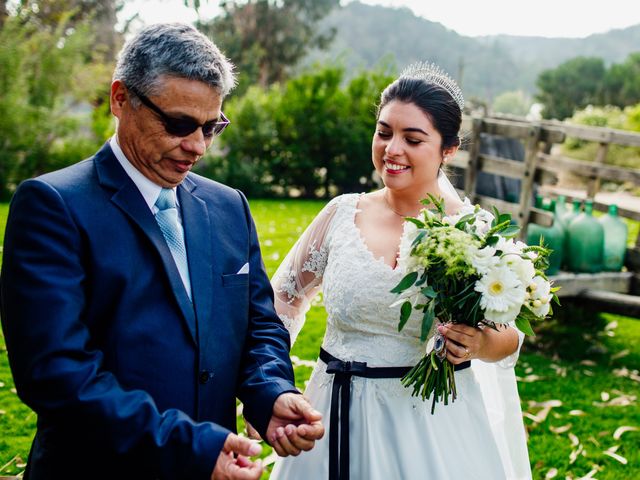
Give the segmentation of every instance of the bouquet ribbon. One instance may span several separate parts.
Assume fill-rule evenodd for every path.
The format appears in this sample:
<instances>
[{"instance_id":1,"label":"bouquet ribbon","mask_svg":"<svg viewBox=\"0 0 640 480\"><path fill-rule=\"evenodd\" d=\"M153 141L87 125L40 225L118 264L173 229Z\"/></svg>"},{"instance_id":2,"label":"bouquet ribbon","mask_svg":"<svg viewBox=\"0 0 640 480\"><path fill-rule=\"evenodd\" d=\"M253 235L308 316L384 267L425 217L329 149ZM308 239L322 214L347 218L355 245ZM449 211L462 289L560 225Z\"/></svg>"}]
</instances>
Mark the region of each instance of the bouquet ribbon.
<instances>
[{"instance_id":1,"label":"bouquet ribbon","mask_svg":"<svg viewBox=\"0 0 640 480\"><path fill-rule=\"evenodd\" d=\"M368 367L366 362L348 361L342 361L321 348L320 353L320 359L327 364L326 373L334 375L332 388L330 418L329 461L329 480L349 480L349 419L351 384L351 378L355 376L367 378L403 378L413 367ZM470 367L471 362L467 361L454 366L456 371Z\"/></svg>"}]
</instances>

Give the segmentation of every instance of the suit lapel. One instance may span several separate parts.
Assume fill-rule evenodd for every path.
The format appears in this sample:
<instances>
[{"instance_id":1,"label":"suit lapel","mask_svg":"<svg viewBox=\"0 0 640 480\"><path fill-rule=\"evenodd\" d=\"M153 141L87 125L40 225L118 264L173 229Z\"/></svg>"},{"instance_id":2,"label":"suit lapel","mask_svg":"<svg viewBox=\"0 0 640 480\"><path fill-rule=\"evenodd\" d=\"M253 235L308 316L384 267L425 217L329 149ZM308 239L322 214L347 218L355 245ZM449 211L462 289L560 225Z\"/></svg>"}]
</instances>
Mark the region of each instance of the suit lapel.
<instances>
[{"instance_id":1,"label":"suit lapel","mask_svg":"<svg viewBox=\"0 0 640 480\"><path fill-rule=\"evenodd\" d=\"M194 309L189 299L170 251L162 233L153 215L134 182L130 179L113 154L107 143L94 157L96 168L101 185L112 188L116 190L110 200L123 211L146 235L159 253L177 302L185 320L193 341L197 343L196 321Z\"/></svg>"},{"instance_id":2,"label":"suit lapel","mask_svg":"<svg viewBox=\"0 0 640 480\"><path fill-rule=\"evenodd\" d=\"M207 338L204 330L208 324L205 319L210 318L213 299L212 230L207 205L193 193L196 186L187 176L178 189L178 195L182 217L192 290L192 295L198 323L198 333L200 340Z\"/></svg>"}]
</instances>

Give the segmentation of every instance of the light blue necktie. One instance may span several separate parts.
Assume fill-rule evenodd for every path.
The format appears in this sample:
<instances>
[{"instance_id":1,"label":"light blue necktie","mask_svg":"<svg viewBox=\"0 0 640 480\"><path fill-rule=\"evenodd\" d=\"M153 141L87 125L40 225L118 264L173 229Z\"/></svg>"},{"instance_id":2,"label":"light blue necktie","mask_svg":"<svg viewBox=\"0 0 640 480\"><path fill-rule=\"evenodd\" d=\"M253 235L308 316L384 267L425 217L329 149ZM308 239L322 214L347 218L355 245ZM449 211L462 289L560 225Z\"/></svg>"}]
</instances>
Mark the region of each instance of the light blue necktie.
<instances>
[{"instance_id":1,"label":"light blue necktie","mask_svg":"<svg viewBox=\"0 0 640 480\"><path fill-rule=\"evenodd\" d=\"M184 235L182 226L178 220L178 213L174 193L171 189L163 188L161 191L155 204L159 211L155 215L158 224L164 236L175 262L188 295L191 300L191 289L186 250L184 240Z\"/></svg>"}]
</instances>

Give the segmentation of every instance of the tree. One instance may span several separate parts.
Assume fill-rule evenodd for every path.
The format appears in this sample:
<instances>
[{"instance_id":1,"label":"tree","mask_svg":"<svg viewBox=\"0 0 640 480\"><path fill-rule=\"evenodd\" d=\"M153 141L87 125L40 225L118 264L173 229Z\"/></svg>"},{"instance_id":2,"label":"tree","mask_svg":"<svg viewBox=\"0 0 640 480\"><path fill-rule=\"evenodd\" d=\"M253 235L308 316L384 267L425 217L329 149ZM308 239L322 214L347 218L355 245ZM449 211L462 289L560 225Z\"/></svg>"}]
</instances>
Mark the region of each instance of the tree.
<instances>
[{"instance_id":1,"label":"tree","mask_svg":"<svg viewBox=\"0 0 640 480\"><path fill-rule=\"evenodd\" d=\"M525 116L529 111L531 105L531 101L523 91L519 90L517 91L511 91L503 93L496 97L493 103L492 110L495 112L520 116Z\"/></svg>"},{"instance_id":2,"label":"tree","mask_svg":"<svg viewBox=\"0 0 640 480\"><path fill-rule=\"evenodd\" d=\"M0 98L0 198L7 199L20 180L75 162L92 153L105 138L97 139L80 128L84 120L90 125L91 119L82 119L81 110L76 108L80 101L87 102L94 98L96 89L102 86L101 79L109 80L104 65L93 63L89 54L93 40L87 24L80 22L70 29L68 23L72 13L60 16L58 23L46 25L29 11L22 9L14 15L9 15L0 29L0 91L4 92Z\"/></svg>"},{"instance_id":3,"label":"tree","mask_svg":"<svg viewBox=\"0 0 640 480\"><path fill-rule=\"evenodd\" d=\"M233 98L225 104L225 111L233 123L221 138L219 147L200 167L202 173L241 189L251 196L289 195L295 193L303 197L332 196L339 193L368 190L372 185L371 140L375 126L375 106L383 87L393 79L384 70L363 72L344 85L344 70L338 66L317 67L281 85L276 84L266 89L254 85L242 96Z\"/></svg>"},{"instance_id":4,"label":"tree","mask_svg":"<svg viewBox=\"0 0 640 480\"><path fill-rule=\"evenodd\" d=\"M623 64L613 64L606 74L603 99L603 103L622 107L634 105L640 102L640 51L630 55Z\"/></svg>"},{"instance_id":5,"label":"tree","mask_svg":"<svg viewBox=\"0 0 640 480\"><path fill-rule=\"evenodd\" d=\"M79 24L85 24L91 21L92 39L92 55L100 54L103 61L113 61L122 41L121 35L116 31L115 26L117 22L117 13L124 5L124 0L21 0L19 4L21 16L28 16L44 28L56 28L63 20L68 28L74 28Z\"/></svg>"},{"instance_id":6,"label":"tree","mask_svg":"<svg viewBox=\"0 0 640 480\"><path fill-rule=\"evenodd\" d=\"M265 87L274 83L284 81L288 75L288 69L296 64L307 52L311 47L325 47L331 40L335 32L316 32L317 23L333 8L339 5L339 0L250 0L246 1L223 1L220 6L222 11L221 15L208 22L198 22L198 28L210 36L213 40L237 66L240 73L237 94L244 92L249 85L257 83Z\"/></svg>"},{"instance_id":7,"label":"tree","mask_svg":"<svg viewBox=\"0 0 640 480\"><path fill-rule=\"evenodd\" d=\"M587 57L577 57L562 64L556 68L543 71L536 82L539 92L535 98L544 104L543 117L548 118L564 119L571 116L575 110L583 108L590 104L597 104L601 97L605 74L605 69L603 60L599 58Z\"/></svg>"}]
</instances>

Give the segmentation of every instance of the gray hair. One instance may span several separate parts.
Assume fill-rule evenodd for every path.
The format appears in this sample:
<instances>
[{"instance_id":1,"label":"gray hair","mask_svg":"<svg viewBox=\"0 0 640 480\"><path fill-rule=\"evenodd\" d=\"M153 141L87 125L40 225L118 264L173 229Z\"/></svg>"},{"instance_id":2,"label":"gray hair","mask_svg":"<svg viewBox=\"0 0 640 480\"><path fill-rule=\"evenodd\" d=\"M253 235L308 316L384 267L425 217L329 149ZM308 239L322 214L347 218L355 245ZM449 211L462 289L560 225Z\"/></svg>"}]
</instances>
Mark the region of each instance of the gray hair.
<instances>
[{"instance_id":1,"label":"gray hair","mask_svg":"<svg viewBox=\"0 0 640 480\"><path fill-rule=\"evenodd\" d=\"M168 76L200 81L218 90L222 97L226 96L235 85L235 77L232 64L220 51L215 44L191 25L178 23L156 24L144 28L126 43L120 53L112 80L120 80L127 86L145 95L157 94L162 85L162 76Z\"/></svg>"}]
</instances>

